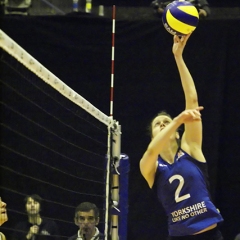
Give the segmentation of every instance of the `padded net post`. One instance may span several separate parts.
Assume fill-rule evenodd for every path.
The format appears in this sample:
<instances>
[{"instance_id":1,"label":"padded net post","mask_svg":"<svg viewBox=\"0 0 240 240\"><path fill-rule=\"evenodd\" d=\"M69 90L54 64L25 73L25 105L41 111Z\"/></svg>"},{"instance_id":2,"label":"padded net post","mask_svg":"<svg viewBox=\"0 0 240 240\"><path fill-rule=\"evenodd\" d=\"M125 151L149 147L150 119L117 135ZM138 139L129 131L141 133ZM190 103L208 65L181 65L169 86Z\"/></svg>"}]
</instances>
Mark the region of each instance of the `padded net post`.
<instances>
[{"instance_id":1,"label":"padded net post","mask_svg":"<svg viewBox=\"0 0 240 240\"><path fill-rule=\"evenodd\" d=\"M121 153L121 127L117 122L114 126L112 134L112 169L111 167L112 173L112 187L111 185L112 193L111 192L112 200L112 207L111 212L112 216L111 229L111 236L113 240L127 240L127 226L128 204L128 185L129 163L129 159L127 155Z\"/></svg>"}]
</instances>

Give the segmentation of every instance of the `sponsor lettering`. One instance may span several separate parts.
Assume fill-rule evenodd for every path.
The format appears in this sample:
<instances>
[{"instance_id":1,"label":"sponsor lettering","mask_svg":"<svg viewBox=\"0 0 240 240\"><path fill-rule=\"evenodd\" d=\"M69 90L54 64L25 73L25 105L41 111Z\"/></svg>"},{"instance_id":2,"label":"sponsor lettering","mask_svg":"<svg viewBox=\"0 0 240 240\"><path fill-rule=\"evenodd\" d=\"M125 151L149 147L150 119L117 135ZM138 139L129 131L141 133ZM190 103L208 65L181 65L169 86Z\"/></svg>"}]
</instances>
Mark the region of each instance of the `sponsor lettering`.
<instances>
[{"instance_id":1,"label":"sponsor lettering","mask_svg":"<svg viewBox=\"0 0 240 240\"><path fill-rule=\"evenodd\" d=\"M204 201L195 204L181 209L175 211L171 213L172 221L173 222L175 222L187 219L190 217L193 217L198 215L203 214L208 211L207 210L206 205Z\"/></svg>"}]
</instances>

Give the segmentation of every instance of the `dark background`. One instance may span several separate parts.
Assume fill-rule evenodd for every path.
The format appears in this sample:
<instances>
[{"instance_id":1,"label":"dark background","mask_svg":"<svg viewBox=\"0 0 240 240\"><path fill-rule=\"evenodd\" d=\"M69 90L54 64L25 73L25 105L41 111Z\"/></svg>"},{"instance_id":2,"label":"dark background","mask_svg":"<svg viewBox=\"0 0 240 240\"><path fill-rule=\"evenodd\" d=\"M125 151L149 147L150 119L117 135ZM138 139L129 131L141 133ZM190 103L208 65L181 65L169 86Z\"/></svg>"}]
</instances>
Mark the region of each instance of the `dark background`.
<instances>
[{"instance_id":1,"label":"dark background","mask_svg":"<svg viewBox=\"0 0 240 240\"><path fill-rule=\"evenodd\" d=\"M148 6L151 2L152 1L140 0L117 0L113 1L109 0L96 0L110 6L114 3L115 4L119 6ZM233 7L233 6L237 7L238 6L239 8L239 2L236 0L208 0L209 4L213 7Z\"/></svg>"},{"instance_id":2,"label":"dark background","mask_svg":"<svg viewBox=\"0 0 240 240\"><path fill-rule=\"evenodd\" d=\"M129 7L136 6L140 7L143 6L149 6L151 2L151 0L92 0L92 4L95 5L102 4L105 6L110 6L114 5L121 6L125 6ZM213 7L239 7L239 3L238 0L208 0L208 3ZM63 0L65 1L57 0L52 0L48 2L56 6L61 6L72 3L72 0ZM38 2L42 2L40 0L38 1L36 0L32 0L33 5L34 4L38 4ZM82 4L86 1L84 0L79 0L79 3Z\"/></svg>"},{"instance_id":3,"label":"dark background","mask_svg":"<svg viewBox=\"0 0 240 240\"><path fill-rule=\"evenodd\" d=\"M166 234L165 218L161 207L141 176L138 167L139 161L149 142L149 137L146 130L148 124L157 112L164 109L174 116L184 109L184 99L176 66L171 51L172 37L163 27L159 18L147 20L127 20L116 21L116 28L114 90L114 119L118 120L122 126L122 152L128 154L131 166L129 188L129 206L128 239L133 240L137 239L146 240L162 239ZM240 167L238 149L240 141L239 116L240 99L239 101L240 86L239 82L240 48L239 42L240 36L239 19L200 20L198 27L191 37L184 53L184 57L195 81L199 96L199 103L205 107L202 113L204 130L203 150L208 161L213 198L216 204L226 221L220 226L226 240L232 240L240 230ZM1 18L1 29L13 39L53 73L107 115L109 111L111 60L111 19L76 15L68 16L48 16L36 17L6 16ZM3 185L9 185L9 179L2 179ZM6 201L12 203L14 199L6 199ZM11 227L11 222L6 223Z\"/></svg>"},{"instance_id":4,"label":"dark background","mask_svg":"<svg viewBox=\"0 0 240 240\"><path fill-rule=\"evenodd\" d=\"M141 19L150 18L153 14L153 10L151 4L153 0L114 0L116 1L108 0L92 0L92 13L98 14L99 10L99 5L104 5L104 10L105 16L111 16L111 9L112 5L116 5L118 15L118 19L124 18L133 19ZM26 2L22 0L9 0L7 6L11 7L18 6L23 9L27 6L29 7L27 11L29 15L63 15L71 12L73 7L73 0L31 0L31 4L23 4ZM240 4L238 0L208 0L209 5L212 13L210 18L218 18L216 17L224 18L228 17L233 18L240 16ZM85 12L85 8L86 0L78 0L79 11ZM0 7L5 5L0 5Z\"/></svg>"}]
</instances>

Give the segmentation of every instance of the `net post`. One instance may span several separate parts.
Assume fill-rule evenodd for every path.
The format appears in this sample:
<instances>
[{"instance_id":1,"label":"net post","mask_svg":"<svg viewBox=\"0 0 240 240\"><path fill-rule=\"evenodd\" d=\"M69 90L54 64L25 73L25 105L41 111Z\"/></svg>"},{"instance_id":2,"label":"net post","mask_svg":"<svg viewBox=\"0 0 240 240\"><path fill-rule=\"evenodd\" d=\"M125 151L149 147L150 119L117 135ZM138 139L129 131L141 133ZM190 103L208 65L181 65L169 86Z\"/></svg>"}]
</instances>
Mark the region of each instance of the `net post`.
<instances>
[{"instance_id":1,"label":"net post","mask_svg":"<svg viewBox=\"0 0 240 240\"><path fill-rule=\"evenodd\" d=\"M120 161L121 149L121 125L117 122L113 125L112 134L112 146L111 177L111 199L112 203L111 216L111 234L112 240L118 240L119 238L119 232L118 234L119 228L119 216L120 212L119 207L119 176L120 174L118 170L119 165Z\"/></svg>"},{"instance_id":2,"label":"net post","mask_svg":"<svg viewBox=\"0 0 240 240\"><path fill-rule=\"evenodd\" d=\"M127 240L127 232L128 212L128 191L129 173L130 167L129 158L127 155L122 153L120 157L120 163L118 169L120 174L119 177L119 211L120 209L119 224L118 234L120 240Z\"/></svg>"}]
</instances>

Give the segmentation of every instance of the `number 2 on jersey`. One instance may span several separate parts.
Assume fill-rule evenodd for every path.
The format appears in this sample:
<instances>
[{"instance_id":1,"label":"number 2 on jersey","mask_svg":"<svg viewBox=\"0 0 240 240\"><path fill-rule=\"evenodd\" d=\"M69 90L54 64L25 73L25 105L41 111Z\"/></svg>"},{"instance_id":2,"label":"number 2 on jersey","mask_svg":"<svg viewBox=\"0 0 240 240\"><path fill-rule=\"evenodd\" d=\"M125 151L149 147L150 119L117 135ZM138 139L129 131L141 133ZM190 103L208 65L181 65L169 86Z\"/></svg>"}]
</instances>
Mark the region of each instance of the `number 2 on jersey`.
<instances>
[{"instance_id":1,"label":"number 2 on jersey","mask_svg":"<svg viewBox=\"0 0 240 240\"><path fill-rule=\"evenodd\" d=\"M179 196L181 190L184 184L184 178L180 175L173 175L169 180L170 184L171 183L175 180L179 180L179 184L175 192L175 200L177 203L182 201L191 197L190 194L186 194L182 196Z\"/></svg>"}]
</instances>

